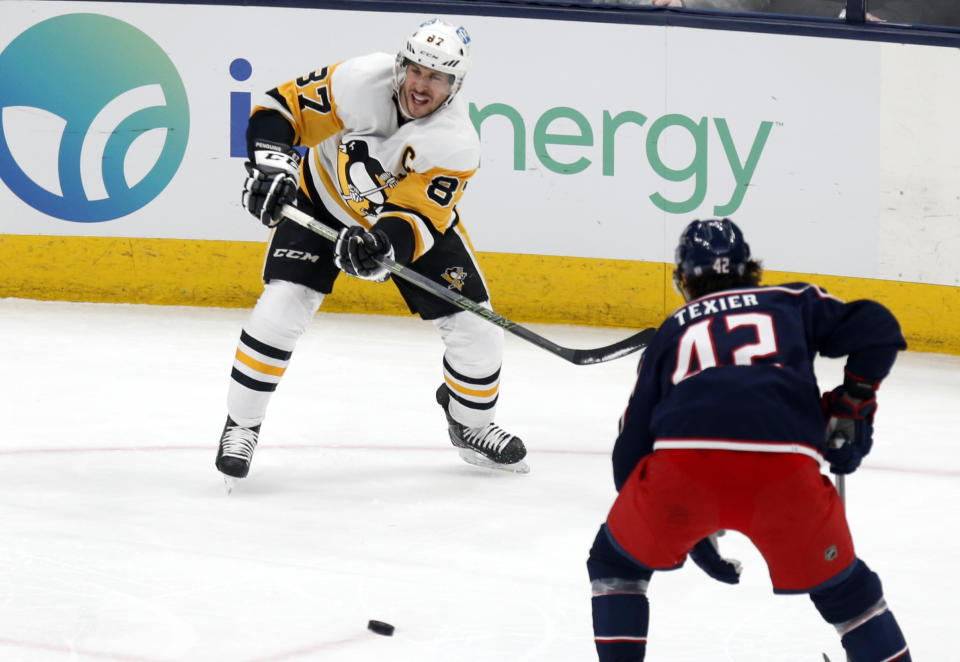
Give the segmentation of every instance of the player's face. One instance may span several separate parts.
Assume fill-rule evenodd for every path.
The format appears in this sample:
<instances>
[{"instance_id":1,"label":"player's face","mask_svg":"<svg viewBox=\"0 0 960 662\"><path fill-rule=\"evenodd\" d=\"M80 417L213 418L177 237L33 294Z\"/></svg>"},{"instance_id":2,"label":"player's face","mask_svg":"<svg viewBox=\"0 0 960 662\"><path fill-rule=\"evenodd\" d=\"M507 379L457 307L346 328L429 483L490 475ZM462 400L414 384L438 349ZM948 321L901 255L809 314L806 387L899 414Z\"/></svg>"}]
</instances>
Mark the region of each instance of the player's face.
<instances>
[{"instance_id":1,"label":"player's face","mask_svg":"<svg viewBox=\"0 0 960 662\"><path fill-rule=\"evenodd\" d=\"M400 102L403 106L405 111L413 118L422 118L433 112L444 102L451 92L451 76L411 62L406 65L406 75L400 91Z\"/></svg>"}]
</instances>

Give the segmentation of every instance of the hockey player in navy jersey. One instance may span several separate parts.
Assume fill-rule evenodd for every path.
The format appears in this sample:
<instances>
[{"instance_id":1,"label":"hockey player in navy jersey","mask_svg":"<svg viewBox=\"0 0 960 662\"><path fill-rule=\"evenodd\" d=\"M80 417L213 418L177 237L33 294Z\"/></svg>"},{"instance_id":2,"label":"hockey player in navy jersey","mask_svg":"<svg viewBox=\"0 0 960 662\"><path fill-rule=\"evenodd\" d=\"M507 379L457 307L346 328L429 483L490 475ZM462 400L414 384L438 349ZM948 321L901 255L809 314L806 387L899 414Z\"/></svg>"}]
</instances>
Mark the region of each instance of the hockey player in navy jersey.
<instances>
[{"instance_id":1,"label":"hockey player in navy jersey","mask_svg":"<svg viewBox=\"0 0 960 662\"><path fill-rule=\"evenodd\" d=\"M480 162L480 143L465 102L458 94L470 65L470 38L465 29L436 19L423 23L403 41L396 54L378 53L350 58L273 87L252 111L247 132L249 159L241 201L247 210L272 230L264 268L265 288L240 336L228 390L227 415L216 458L216 467L230 480L247 476L269 401L291 359L295 345L340 273L380 283L391 276L374 258L388 257L477 302L488 302L489 294L456 206ZM467 462L517 472L526 472L524 442L495 424L504 334L500 328L404 282L393 281L412 312L434 324L444 344L441 385L435 396L444 412L449 439ZM335 244L282 217L282 206L292 202L341 234ZM369 391L351 397L381 399L384 391L372 369ZM310 148L301 164L295 146ZM390 384L402 387L402 376L394 376ZM344 394L329 394L332 403Z\"/></svg>"},{"instance_id":2,"label":"hockey player in navy jersey","mask_svg":"<svg viewBox=\"0 0 960 662\"><path fill-rule=\"evenodd\" d=\"M831 481L819 471L823 459L837 475L854 472L871 448L877 389L906 345L895 317L881 304L866 299L846 303L807 283L759 287L762 267L752 256L740 230L730 219L695 221L685 229L676 248L674 282L687 303L665 319L641 360L636 384L623 416L613 452L614 482L619 493L590 550L588 561L596 648L601 662L635 662L645 659L650 605L645 594L654 571L679 568L689 556L714 579L733 584L739 581L740 563L720 557L715 539L722 530L736 530L750 538L765 559L775 593L807 593L824 619L835 627L852 662L904 662L911 659L903 634L885 601L879 577L855 553L842 502ZM821 396L813 369L816 354L846 358L842 384Z\"/></svg>"}]
</instances>

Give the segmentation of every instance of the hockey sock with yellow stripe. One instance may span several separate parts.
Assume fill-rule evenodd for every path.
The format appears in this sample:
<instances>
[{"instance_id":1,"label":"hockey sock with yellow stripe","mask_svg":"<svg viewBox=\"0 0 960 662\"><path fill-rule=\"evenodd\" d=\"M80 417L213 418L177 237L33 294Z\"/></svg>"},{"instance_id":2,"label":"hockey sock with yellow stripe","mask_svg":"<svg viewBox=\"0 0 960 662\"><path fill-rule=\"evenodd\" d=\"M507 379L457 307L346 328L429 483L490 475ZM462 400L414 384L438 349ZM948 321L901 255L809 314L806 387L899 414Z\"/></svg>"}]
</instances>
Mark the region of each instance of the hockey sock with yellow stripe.
<instances>
[{"instance_id":1,"label":"hockey sock with yellow stripe","mask_svg":"<svg viewBox=\"0 0 960 662\"><path fill-rule=\"evenodd\" d=\"M460 312L433 321L439 331L445 346L443 358L443 377L450 396L447 412L459 424L472 428L482 427L494 421L500 386L500 372L503 348L503 333L501 329L468 312Z\"/></svg>"},{"instance_id":2,"label":"hockey sock with yellow stripe","mask_svg":"<svg viewBox=\"0 0 960 662\"><path fill-rule=\"evenodd\" d=\"M234 357L228 394L228 413L235 422L243 426L252 426L261 422L265 416L269 400L287 369L295 346L323 299L323 295L307 287L284 281L271 281L266 286L241 333Z\"/></svg>"}]
</instances>

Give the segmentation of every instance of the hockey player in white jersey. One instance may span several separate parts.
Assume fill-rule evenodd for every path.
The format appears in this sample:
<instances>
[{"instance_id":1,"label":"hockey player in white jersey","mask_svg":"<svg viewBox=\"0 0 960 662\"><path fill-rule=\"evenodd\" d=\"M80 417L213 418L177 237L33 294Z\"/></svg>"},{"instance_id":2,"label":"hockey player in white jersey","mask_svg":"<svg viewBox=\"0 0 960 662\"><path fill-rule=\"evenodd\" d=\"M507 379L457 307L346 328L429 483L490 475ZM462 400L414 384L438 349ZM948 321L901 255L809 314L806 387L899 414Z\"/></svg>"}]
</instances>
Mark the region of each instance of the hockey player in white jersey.
<instances>
[{"instance_id":1,"label":"hockey player in white jersey","mask_svg":"<svg viewBox=\"0 0 960 662\"><path fill-rule=\"evenodd\" d=\"M353 277L381 282L390 276L373 258L386 256L478 302L489 302L489 294L456 207L479 163L479 140L459 91L470 64L470 39L465 29L436 19L426 22L405 39L397 55L378 53L344 60L277 86L252 111L247 132L249 162L242 195L243 206L272 230L263 274L264 290L241 332L228 389L227 415L215 465L229 480L247 476L269 401L291 359L294 347L341 271ZM442 382L435 396L445 414L450 440L469 463L526 473L523 441L494 424L504 335L500 328L397 279L394 283L412 312L433 323L443 340ZM284 218L280 208L290 202L341 233L335 244ZM295 146L309 147L301 163Z\"/></svg>"}]
</instances>

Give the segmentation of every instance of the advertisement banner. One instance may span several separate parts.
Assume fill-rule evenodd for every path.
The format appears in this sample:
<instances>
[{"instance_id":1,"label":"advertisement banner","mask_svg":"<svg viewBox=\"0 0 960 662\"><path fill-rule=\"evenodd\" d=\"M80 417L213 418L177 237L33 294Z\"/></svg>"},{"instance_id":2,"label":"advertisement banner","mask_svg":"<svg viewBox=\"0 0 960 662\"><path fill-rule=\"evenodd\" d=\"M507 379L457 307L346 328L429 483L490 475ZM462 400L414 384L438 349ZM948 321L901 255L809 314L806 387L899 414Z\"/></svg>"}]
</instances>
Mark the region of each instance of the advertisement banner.
<instances>
[{"instance_id":1,"label":"advertisement banner","mask_svg":"<svg viewBox=\"0 0 960 662\"><path fill-rule=\"evenodd\" d=\"M960 62L954 49L823 38L642 25L451 15L441 17L468 28L474 62L462 90L483 145L481 166L459 208L476 249L487 252L669 263L679 230L693 218L732 216L744 229L768 269L958 285L958 274L946 258L960 248L956 192L960 130L941 110L960 87L942 82L960 77ZM246 118L259 97L274 85L353 56L376 51L395 53L401 42L427 15L267 7L6 1L0 36L0 234L259 241L267 232L240 207ZM936 76L908 65L918 57L936 65ZM921 87L923 95L899 94L902 86Z\"/></svg>"}]
</instances>

